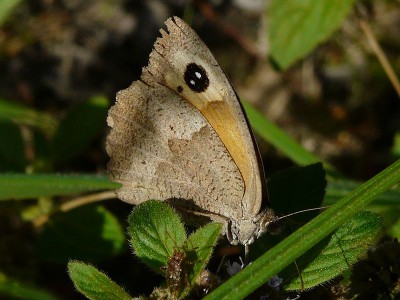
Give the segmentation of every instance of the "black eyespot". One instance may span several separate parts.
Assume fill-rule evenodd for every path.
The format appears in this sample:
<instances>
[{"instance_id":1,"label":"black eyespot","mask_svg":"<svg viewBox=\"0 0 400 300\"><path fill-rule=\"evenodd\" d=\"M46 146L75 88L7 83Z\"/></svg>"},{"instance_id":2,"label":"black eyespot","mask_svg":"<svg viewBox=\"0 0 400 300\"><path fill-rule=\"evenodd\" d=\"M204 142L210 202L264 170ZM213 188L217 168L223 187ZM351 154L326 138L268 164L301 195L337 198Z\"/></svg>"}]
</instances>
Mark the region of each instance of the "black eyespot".
<instances>
[{"instance_id":1,"label":"black eyespot","mask_svg":"<svg viewBox=\"0 0 400 300\"><path fill-rule=\"evenodd\" d=\"M210 82L207 74L204 68L194 63L189 63L186 67L186 69L184 75L184 79L189 88L195 92L199 93L205 91L208 87Z\"/></svg>"},{"instance_id":2,"label":"black eyespot","mask_svg":"<svg viewBox=\"0 0 400 300\"><path fill-rule=\"evenodd\" d=\"M183 87L182 86L178 86L177 89L178 92L181 93L183 92Z\"/></svg>"}]
</instances>

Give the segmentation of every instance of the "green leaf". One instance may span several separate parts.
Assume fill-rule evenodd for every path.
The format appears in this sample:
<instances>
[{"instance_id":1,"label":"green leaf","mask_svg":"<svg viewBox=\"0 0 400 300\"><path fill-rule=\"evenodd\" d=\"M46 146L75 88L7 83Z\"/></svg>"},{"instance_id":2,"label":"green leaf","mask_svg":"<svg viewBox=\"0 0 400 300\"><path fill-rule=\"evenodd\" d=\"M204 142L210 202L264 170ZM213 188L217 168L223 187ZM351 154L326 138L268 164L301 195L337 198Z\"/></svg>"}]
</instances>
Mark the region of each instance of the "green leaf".
<instances>
[{"instance_id":1,"label":"green leaf","mask_svg":"<svg viewBox=\"0 0 400 300\"><path fill-rule=\"evenodd\" d=\"M14 122L17 124L21 124L35 127L40 129L47 134L50 135L53 133L56 128L58 123L55 118L48 114L43 112L39 112L35 110L26 107L17 103L13 102L0 98L0 120L4 120L10 122ZM0 9L0 15L1 13L1 7Z\"/></svg>"},{"instance_id":2,"label":"green leaf","mask_svg":"<svg viewBox=\"0 0 400 300\"><path fill-rule=\"evenodd\" d=\"M44 196L67 195L93 191L119 188L122 185L109 181L106 177L83 175L66 175L42 174L38 175L16 174L0 174L0 200L21 199L37 198L38 197Z\"/></svg>"},{"instance_id":3,"label":"green leaf","mask_svg":"<svg viewBox=\"0 0 400 300\"><path fill-rule=\"evenodd\" d=\"M180 296L182 298L188 294L198 279L202 271L205 267L219 238L222 228L222 224L216 223L210 223L200 228L189 236L184 245L183 248L186 254L187 260L192 263L188 271L187 276L188 283L185 289Z\"/></svg>"},{"instance_id":4,"label":"green leaf","mask_svg":"<svg viewBox=\"0 0 400 300\"><path fill-rule=\"evenodd\" d=\"M400 181L400 159L380 173L357 188L343 198L330 208L319 215L252 263L209 294L203 299L241 299L245 297L265 283L273 276L277 274L299 257L339 227L364 208L380 194Z\"/></svg>"},{"instance_id":5,"label":"green leaf","mask_svg":"<svg viewBox=\"0 0 400 300\"><path fill-rule=\"evenodd\" d=\"M320 43L328 38L340 25L343 20L351 10L355 0L349 0L345 1L339 0L324 1L318 0L273 0L268 10L269 22L269 29L270 51L272 59L283 69L288 68L292 63L308 54Z\"/></svg>"},{"instance_id":6,"label":"green leaf","mask_svg":"<svg viewBox=\"0 0 400 300\"><path fill-rule=\"evenodd\" d=\"M296 261L297 267L300 271L301 277L297 276L294 280L288 280L294 275L298 273L297 269L292 265L288 268L279 276L285 280L283 285L286 290L297 290L308 289L327 281L339 275L357 261L357 258L368 250L369 246L373 243L382 226L382 218L374 213L366 211L362 211L340 227L330 236L319 243Z\"/></svg>"},{"instance_id":7,"label":"green leaf","mask_svg":"<svg viewBox=\"0 0 400 300\"><path fill-rule=\"evenodd\" d=\"M168 205L160 201L152 200L148 200L134 208L128 219L129 225L129 233L131 237L131 243L136 255L156 272L161 272L161 268L167 264L168 260L174 253L174 249L182 246L186 238L186 233L183 225L177 213Z\"/></svg>"},{"instance_id":8,"label":"green leaf","mask_svg":"<svg viewBox=\"0 0 400 300\"><path fill-rule=\"evenodd\" d=\"M71 110L66 117L62 120L54 137L53 144L53 159L57 162L65 162L77 156L92 142L101 129L105 124L108 106L108 101L105 97L97 96Z\"/></svg>"},{"instance_id":9,"label":"green leaf","mask_svg":"<svg viewBox=\"0 0 400 300\"><path fill-rule=\"evenodd\" d=\"M44 261L65 262L71 259L88 260L93 261L109 257L120 253L125 243L125 238L124 231L117 219L114 215L102 206L96 205L88 205L70 211L66 213L60 213L54 216L49 223L47 222L39 238L37 249L38 254Z\"/></svg>"},{"instance_id":10,"label":"green leaf","mask_svg":"<svg viewBox=\"0 0 400 300\"><path fill-rule=\"evenodd\" d=\"M20 128L14 124L8 122L0 121L0 135L3 142L0 142L0 171L23 171L26 163L25 155L24 150L24 144Z\"/></svg>"},{"instance_id":11,"label":"green leaf","mask_svg":"<svg viewBox=\"0 0 400 300\"><path fill-rule=\"evenodd\" d=\"M0 273L0 298L4 298L11 299L15 299L38 300L53 300L57 299L56 297L46 291L43 290L29 284L24 283L14 279L8 278L5 274Z\"/></svg>"},{"instance_id":12,"label":"green leaf","mask_svg":"<svg viewBox=\"0 0 400 300\"><path fill-rule=\"evenodd\" d=\"M68 271L76 289L84 295L89 299L94 300L130 300L133 298L128 294L118 285L114 282L105 274L94 267L90 265L80 262L76 261L72 261L68 263Z\"/></svg>"},{"instance_id":13,"label":"green leaf","mask_svg":"<svg viewBox=\"0 0 400 300\"><path fill-rule=\"evenodd\" d=\"M312 165L303 167L295 167L281 172L273 176L268 183L268 191L270 199L271 208L280 216L310 208L316 208L320 207L324 197L327 182L325 176L325 172L320 162ZM314 212L302 213L291 217L291 219L300 222L306 222L319 213L319 211L312 211Z\"/></svg>"}]
</instances>

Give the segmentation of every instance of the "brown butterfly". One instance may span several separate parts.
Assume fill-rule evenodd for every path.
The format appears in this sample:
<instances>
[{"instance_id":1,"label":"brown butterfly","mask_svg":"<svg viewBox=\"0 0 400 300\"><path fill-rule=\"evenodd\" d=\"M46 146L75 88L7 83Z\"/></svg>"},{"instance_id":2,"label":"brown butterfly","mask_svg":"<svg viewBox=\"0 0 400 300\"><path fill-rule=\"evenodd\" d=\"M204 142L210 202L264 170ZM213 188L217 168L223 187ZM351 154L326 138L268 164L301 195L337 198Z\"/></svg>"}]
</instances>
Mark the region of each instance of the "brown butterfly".
<instances>
[{"instance_id":1,"label":"brown butterfly","mask_svg":"<svg viewBox=\"0 0 400 300\"><path fill-rule=\"evenodd\" d=\"M199 224L207 220L224 223L223 232L231 244L249 245L267 229L267 225L275 219L274 213L267 206L267 196L262 162L247 118L236 94L225 74L209 50L196 33L181 19L174 17L166 21L168 32L161 30L162 37L158 38L151 53L148 66L143 69L140 80L134 81L130 87L118 93L116 104L109 110L108 123L112 129L107 140L107 151L111 158L107 168L112 179L124 185L117 192L117 196L123 201L133 204L139 204L149 199L168 200L191 224Z\"/></svg>"}]
</instances>

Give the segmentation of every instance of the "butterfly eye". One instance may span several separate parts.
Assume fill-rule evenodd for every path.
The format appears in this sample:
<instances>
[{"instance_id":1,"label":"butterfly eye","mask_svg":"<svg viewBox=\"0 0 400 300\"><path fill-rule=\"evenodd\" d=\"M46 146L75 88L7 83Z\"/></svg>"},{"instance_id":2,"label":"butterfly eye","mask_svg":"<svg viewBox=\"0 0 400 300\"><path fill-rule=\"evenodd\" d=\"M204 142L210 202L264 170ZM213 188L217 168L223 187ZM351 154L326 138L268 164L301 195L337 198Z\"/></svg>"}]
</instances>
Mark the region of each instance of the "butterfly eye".
<instances>
[{"instance_id":1,"label":"butterfly eye","mask_svg":"<svg viewBox=\"0 0 400 300\"><path fill-rule=\"evenodd\" d=\"M197 64L193 63L189 63L186 67L186 69L184 75L184 79L189 88L193 91L197 93L204 92L208 87L210 82L207 73L204 68Z\"/></svg>"}]
</instances>

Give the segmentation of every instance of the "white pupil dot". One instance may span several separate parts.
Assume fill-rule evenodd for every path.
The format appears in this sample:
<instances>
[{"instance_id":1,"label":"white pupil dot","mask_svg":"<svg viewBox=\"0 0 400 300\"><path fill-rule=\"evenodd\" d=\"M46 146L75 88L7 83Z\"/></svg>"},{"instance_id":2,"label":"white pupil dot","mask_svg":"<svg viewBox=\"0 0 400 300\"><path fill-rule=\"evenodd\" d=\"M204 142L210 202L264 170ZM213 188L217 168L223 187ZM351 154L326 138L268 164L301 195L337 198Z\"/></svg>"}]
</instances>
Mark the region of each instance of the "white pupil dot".
<instances>
[{"instance_id":1,"label":"white pupil dot","mask_svg":"<svg viewBox=\"0 0 400 300\"><path fill-rule=\"evenodd\" d=\"M190 84L194 86L195 85L195 81L194 80L190 80Z\"/></svg>"},{"instance_id":2,"label":"white pupil dot","mask_svg":"<svg viewBox=\"0 0 400 300\"><path fill-rule=\"evenodd\" d=\"M195 76L199 79L202 77L200 73L199 72L195 72Z\"/></svg>"}]
</instances>

